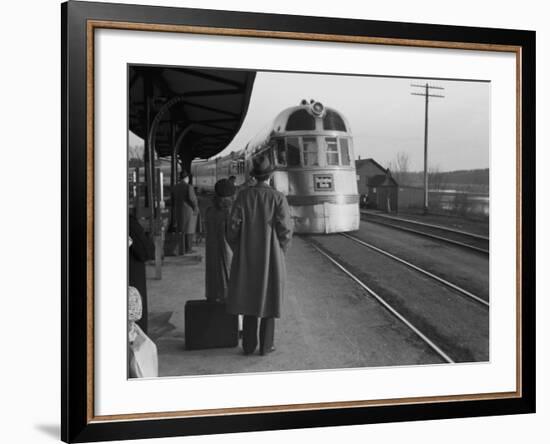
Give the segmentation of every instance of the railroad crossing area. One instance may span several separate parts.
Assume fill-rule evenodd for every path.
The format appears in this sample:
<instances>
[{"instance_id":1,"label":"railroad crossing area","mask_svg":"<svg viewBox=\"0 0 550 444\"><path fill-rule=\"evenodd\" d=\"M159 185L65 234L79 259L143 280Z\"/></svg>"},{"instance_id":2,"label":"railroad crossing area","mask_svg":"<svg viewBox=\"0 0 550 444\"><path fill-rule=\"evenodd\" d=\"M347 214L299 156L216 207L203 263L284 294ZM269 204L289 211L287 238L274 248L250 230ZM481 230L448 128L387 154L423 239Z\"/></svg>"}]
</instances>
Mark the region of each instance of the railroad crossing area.
<instances>
[{"instance_id":1,"label":"railroad crossing area","mask_svg":"<svg viewBox=\"0 0 550 444\"><path fill-rule=\"evenodd\" d=\"M268 355L243 355L241 347L198 350L185 350L185 301L204 298L204 243L197 246L197 254L164 258L162 280L148 279L150 337L157 343L159 355L159 376L205 375L210 374L325 369L483 361L488 360L488 286L483 269L488 266L487 256L478 252L375 223L362 221L359 231L348 234L295 236L287 256L287 284L281 318L276 321L275 341L276 351ZM408 263L415 262L428 276L396 260L392 255ZM393 252L390 256L379 253L384 248ZM447 261L452 261L454 267L447 267ZM439 281L428 274L438 275Z\"/></svg>"}]
</instances>

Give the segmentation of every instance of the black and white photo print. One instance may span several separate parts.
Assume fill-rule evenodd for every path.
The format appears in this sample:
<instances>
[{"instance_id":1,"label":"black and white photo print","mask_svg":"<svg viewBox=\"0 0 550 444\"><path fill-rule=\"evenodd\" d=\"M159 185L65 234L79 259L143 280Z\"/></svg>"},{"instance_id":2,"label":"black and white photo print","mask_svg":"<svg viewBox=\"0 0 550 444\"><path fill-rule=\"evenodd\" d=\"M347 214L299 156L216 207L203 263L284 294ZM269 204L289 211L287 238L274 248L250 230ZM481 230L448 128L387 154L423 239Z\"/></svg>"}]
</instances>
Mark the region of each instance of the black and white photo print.
<instances>
[{"instance_id":1,"label":"black and white photo print","mask_svg":"<svg viewBox=\"0 0 550 444\"><path fill-rule=\"evenodd\" d=\"M127 73L128 101L128 377L135 378L322 370L398 366L445 365L490 361L489 311L489 248L491 124L491 82L483 79L435 78L258 70L129 64Z\"/></svg>"}]
</instances>

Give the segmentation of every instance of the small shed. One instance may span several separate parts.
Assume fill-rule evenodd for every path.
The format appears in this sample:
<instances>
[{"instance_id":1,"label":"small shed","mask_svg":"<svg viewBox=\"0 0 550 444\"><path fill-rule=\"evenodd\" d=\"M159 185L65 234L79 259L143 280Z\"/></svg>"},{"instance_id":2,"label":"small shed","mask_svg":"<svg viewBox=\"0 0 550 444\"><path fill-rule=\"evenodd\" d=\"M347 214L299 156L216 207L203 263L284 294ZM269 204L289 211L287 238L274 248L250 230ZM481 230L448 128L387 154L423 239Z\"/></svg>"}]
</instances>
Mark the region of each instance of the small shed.
<instances>
[{"instance_id":1,"label":"small shed","mask_svg":"<svg viewBox=\"0 0 550 444\"><path fill-rule=\"evenodd\" d=\"M398 207L398 186L389 169L384 168L372 158L366 159L358 159L356 162L356 170L358 187L358 191L360 195L360 205L365 208L377 209L389 212L396 212Z\"/></svg>"}]
</instances>

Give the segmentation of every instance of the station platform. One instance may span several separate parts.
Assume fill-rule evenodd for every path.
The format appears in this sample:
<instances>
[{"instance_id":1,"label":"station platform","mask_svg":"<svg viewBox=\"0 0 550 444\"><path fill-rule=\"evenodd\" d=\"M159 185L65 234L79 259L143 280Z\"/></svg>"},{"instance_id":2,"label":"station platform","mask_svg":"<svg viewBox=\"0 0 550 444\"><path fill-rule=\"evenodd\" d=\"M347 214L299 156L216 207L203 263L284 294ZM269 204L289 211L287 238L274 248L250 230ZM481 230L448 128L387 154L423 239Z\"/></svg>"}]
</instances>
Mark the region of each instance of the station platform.
<instances>
[{"instance_id":1,"label":"station platform","mask_svg":"<svg viewBox=\"0 0 550 444\"><path fill-rule=\"evenodd\" d=\"M197 255L165 257L162 269L162 280L148 279L149 321L149 335L157 345L159 356L159 376L173 376L348 368L376 366L425 364L438 361L426 347L362 289L313 248L306 238L295 236L287 256L287 283L281 318L276 320L275 335L276 352L261 357L258 351L252 355L245 356L241 347L189 351L185 349L184 324L184 307L187 300L204 298L204 281L205 277L204 244L196 246Z\"/></svg>"}]
</instances>

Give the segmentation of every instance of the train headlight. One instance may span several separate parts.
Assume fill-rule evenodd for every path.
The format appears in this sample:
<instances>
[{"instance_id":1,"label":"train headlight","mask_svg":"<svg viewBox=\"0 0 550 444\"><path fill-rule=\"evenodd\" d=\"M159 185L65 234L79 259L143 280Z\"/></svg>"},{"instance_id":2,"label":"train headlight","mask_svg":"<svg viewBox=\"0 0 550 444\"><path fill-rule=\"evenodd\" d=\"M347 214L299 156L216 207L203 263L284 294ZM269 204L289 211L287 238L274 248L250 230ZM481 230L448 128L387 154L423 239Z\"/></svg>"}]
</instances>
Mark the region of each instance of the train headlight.
<instances>
[{"instance_id":1,"label":"train headlight","mask_svg":"<svg viewBox=\"0 0 550 444\"><path fill-rule=\"evenodd\" d=\"M313 102L312 109L311 107L313 113L317 116L321 116L324 112L324 106L323 104L319 102L315 102L314 104Z\"/></svg>"}]
</instances>

